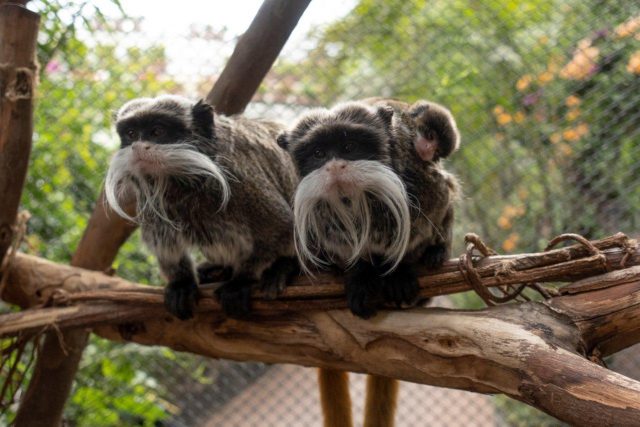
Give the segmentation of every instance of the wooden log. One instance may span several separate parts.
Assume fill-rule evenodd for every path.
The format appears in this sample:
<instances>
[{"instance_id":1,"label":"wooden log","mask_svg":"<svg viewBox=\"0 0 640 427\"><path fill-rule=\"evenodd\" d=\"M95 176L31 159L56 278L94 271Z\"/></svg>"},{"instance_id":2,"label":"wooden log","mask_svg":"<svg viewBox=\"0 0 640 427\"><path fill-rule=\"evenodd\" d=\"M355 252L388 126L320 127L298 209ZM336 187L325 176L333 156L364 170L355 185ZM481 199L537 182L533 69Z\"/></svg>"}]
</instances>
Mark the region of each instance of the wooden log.
<instances>
[{"instance_id":1,"label":"wooden log","mask_svg":"<svg viewBox=\"0 0 640 427\"><path fill-rule=\"evenodd\" d=\"M33 126L32 116L37 72L35 54L39 16L20 5L0 2L0 198L0 261L3 257L13 240L13 229L25 180L32 140Z\"/></svg>"},{"instance_id":2,"label":"wooden log","mask_svg":"<svg viewBox=\"0 0 640 427\"><path fill-rule=\"evenodd\" d=\"M225 68L219 77L214 87L207 96L207 101L215 106L215 111L226 115L242 113L279 54L297 23L309 4L311 0L265 0L248 29L241 37Z\"/></svg>"}]
</instances>

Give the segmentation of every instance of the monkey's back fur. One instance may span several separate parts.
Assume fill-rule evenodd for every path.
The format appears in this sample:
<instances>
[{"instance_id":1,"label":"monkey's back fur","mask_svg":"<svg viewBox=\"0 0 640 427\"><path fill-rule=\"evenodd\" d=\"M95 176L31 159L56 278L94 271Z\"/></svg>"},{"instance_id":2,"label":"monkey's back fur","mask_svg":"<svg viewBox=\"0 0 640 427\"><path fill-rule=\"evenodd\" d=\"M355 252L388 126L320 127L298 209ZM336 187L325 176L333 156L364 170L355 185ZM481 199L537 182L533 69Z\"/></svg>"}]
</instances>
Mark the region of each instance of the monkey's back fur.
<instances>
[{"instance_id":1,"label":"monkey's back fur","mask_svg":"<svg viewBox=\"0 0 640 427\"><path fill-rule=\"evenodd\" d=\"M288 154L277 145L276 137L282 128L277 123L215 115L214 141L199 141L196 147L212 159L225 173L230 189L230 197L225 209L219 210L221 196L219 186L212 180L201 178L196 184L176 178L171 179L164 197L168 217L175 225L153 216L143 216L141 223L143 239L154 252L167 258L173 258L164 251L180 252L185 248L199 248L210 263L233 268L234 275L241 274L257 281L264 270L278 257L294 255L292 232L293 222L289 202L296 186L296 172Z\"/></svg>"}]
</instances>

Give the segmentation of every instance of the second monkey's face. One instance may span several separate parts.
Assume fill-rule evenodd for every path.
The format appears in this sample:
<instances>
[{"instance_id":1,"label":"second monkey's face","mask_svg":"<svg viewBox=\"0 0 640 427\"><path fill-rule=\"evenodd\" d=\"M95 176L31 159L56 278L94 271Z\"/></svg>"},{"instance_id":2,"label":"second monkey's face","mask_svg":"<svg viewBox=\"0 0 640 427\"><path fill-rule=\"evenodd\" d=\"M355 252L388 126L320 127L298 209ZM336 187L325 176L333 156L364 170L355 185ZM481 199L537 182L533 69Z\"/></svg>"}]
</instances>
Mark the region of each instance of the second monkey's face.
<instances>
[{"instance_id":1,"label":"second monkey's face","mask_svg":"<svg viewBox=\"0 0 640 427\"><path fill-rule=\"evenodd\" d=\"M393 112L386 109L377 109L358 103L339 105L331 110L321 110L313 111L300 119L293 129L279 137L279 143L290 151L302 179L295 194L294 203L296 246L302 264L306 269L306 261L316 265L331 263L347 266L375 252L384 256L392 269L399 262L404 254L409 238L410 222L406 191L401 180L390 166L389 147L389 131Z\"/></svg>"}]
</instances>

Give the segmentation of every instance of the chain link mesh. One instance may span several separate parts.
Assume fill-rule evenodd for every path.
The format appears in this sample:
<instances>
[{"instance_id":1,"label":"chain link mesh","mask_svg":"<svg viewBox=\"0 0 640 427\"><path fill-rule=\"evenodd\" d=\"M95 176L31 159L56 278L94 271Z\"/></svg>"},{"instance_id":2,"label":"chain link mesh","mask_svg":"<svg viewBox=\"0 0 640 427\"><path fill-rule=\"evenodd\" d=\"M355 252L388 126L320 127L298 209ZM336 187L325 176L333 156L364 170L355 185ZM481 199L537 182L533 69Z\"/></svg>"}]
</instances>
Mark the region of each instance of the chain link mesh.
<instances>
[{"instance_id":1,"label":"chain link mesh","mask_svg":"<svg viewBox=\"0 0 640 427\"><path fill-rule=\"evenodd\" d=\"M307 109L370 96L388 96L410 101L426 98L451 108L463 136L462 147L446 165L461 178L465 194L458 209L455 253L461 253L464 232L475 231L505 253L540 250L552 236L569 231L594 239L620 230L637 238L640 218L640 3L592 0L454 1L388 0L314 0L279 59L262 84L246 114L288 122ZM94 2L39 0L30 5L42 14L38 56L42 66L33 153L23 204L33 215L23 250L67 263L84 229L117 141L110 114L128 99L168 92L196 97L206 95L260 4L258 0L228 3L187 1L181 3L105 0ZM116 344L92 337L64 417L67 426L279 426L322 425L315 369L211 360L166 349ZM402 383L397 426L561 426L561 422L508 398ZM137 234L124 247L115 264L118 275L144 283L161 283L154 258L144 249ZM640 381L639 346L618 353L608 361L611 368ZM351 373L355 420L361 426L364 397L364 376ZM468 294L441 301L444 305L479 307L479 300ZM0 424L11 421L11 410L0 416Z\"/></svg>"}]
</instances>

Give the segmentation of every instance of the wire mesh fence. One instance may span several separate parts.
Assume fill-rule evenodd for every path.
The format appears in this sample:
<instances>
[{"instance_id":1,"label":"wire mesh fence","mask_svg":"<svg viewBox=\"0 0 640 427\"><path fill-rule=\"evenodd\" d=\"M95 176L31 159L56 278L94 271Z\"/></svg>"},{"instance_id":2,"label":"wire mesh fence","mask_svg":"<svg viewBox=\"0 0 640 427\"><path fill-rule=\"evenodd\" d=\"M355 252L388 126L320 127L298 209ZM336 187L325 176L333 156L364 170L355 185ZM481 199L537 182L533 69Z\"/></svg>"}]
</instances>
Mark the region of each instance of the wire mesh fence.
<instances>
[{"instance_id":1,"label":"wire mesh fence","mask_svg":"<svg viewBox=\"0 0 640 427\"><path fill-rule=\"evenodd\" d=\"M540 250L552 236L570 230L594 239L620 230L637 238L640 218L640 3L595 0L451 1L391 0L314 1L309 8L284 51L262 85L245 114L288 122L307 109L370 96L389 96L409 101L424 98L449 106L457 120L464 141L447 165L463 182L464 197L458 209L454 254L461 252L463 233L474 230L503 253ZM117 139L111 124L111 113L130 98L170 92L199 98L208 92L261 2L255 0L240 2L234 7L216 2L183 1L178 10L173 3L106 0L95 2L41 0L30 3L42 16L38 55L41 71L33 153L22 205L33 214L24 250L61 262L69 260L89 217ZM216 361L162 349L111 343L92 337L64 417L68 426L182 426L321 425L314 369ZM510 399L403 383L397 417L398 426L488 426L561 425L556 420ZM155 261L135 235L122 249L114 265L119 275L142 283L161 283ZM640 380L640 361L635 347L615 355L609 362L613 369ZM355 418L361 425L364 396L363 376L351 374ZM479 307L477 299L465 295L452 298L457 306ZM0 416L0 424L11 420L13 408Z\"/></svg>"}]
</instances>

